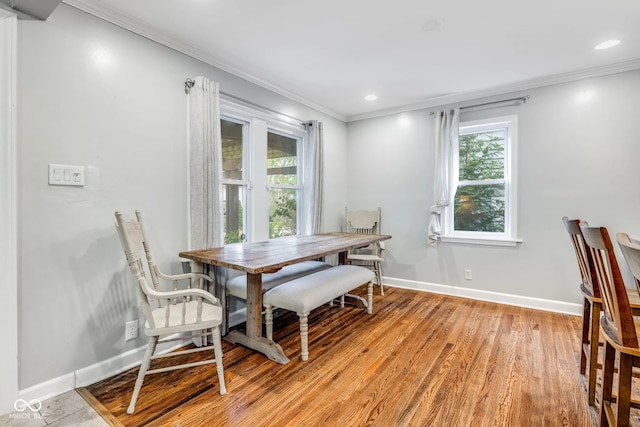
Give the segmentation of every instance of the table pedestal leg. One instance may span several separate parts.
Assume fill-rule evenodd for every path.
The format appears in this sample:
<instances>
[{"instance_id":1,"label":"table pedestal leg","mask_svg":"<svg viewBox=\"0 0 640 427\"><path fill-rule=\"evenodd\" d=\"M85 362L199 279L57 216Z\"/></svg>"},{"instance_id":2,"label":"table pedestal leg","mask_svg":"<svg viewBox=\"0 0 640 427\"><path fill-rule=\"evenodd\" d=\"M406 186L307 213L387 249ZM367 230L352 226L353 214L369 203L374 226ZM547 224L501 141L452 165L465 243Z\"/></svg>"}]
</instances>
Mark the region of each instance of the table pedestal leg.
<instances>
[{"instance_id":1,"label":"table pedestal leg","mask_svg":"<svg viewBox=\"0 0 640 427\"><path fill-rule=\"evenodd\" d=\"M251 338L237 330L231 330L224 339L232 343L243 345L266 355L269 359L282 364L286 364L290 362L284 353L280 345L264 337L255 337Z\"/></svg>"},{"instance_id":2,"label":"table pedestal leg","mask_svg":"<svg viewBox=\"0 0 640 427\"><path fill-rule=\"evenodd\" d=\"M230 342L251 348L266 355L269 359L285 365L289 360L284 353L280 345L262 336L262 274L247 274L247 292L246 309L247 317L245 333L235 330L228 333L225 339Z\"/></svg>"}]
</instances>

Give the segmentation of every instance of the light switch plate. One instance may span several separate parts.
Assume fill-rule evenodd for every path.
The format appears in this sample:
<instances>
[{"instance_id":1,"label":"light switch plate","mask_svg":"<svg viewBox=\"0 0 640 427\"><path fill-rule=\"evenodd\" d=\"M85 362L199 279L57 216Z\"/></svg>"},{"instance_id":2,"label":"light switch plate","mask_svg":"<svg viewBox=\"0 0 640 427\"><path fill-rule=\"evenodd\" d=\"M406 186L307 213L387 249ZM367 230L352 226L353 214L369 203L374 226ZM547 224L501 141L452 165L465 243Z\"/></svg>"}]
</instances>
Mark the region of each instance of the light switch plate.
<instances>
[{"instance_id":1,"label":"light switch plate","mask_svg":"<svg viewBox=\"0 0 640 427\"><path fill-rule=\"evenodd\" d=\"M57 164L49 164L49 179L48 181L49 185L76 186L85 186L85 170L84 166L65 165Z\"/></svg>"}]
</instances>

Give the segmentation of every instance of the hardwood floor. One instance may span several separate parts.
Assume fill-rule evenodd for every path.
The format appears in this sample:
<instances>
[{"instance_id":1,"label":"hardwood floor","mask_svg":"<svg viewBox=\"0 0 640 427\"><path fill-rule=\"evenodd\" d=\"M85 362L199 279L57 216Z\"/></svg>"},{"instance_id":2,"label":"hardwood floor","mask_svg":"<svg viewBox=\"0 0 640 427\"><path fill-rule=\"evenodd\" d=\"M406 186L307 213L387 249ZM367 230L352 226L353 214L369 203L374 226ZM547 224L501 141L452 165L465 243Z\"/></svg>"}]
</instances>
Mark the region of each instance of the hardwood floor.
<instances>
[{"instance_id":1,"label":"hardwood floor","mask_svg":"<svg viewBox=\"0 0 640 427\"><path fill-rule=\"evenodd\" d=\"M111 425L139 426L143 425L304 426L592 426L592 412L587 405L584 379L579 374L580 317L572 316L440 295L387 287L384 296L374 295L374 314L368 315L359 307L325 306L312 312L309 319L309 361L301 362L297 315L286 313L274 320L274 338L292 361L286 365L280 365L251 350L223 342L225 376L228 393L220 397L214 366L207 366L146 377L134 415L125 414L138 368L79 390Z\"/></svg>"}]
</instances>

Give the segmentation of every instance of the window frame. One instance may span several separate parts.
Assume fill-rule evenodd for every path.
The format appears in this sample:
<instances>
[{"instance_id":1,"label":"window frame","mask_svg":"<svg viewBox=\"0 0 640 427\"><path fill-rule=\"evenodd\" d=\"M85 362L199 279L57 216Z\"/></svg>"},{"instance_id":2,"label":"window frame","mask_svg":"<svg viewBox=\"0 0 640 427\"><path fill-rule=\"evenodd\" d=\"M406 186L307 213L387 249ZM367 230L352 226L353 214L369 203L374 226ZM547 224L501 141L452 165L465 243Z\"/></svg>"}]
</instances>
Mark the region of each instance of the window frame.
<instances>
[{"instance_id":1,"label":"window frame","mask_svg":"<svg viewBox=\"0 0 640 427\"><path fill-rule=\"evenodd\" d=\"M296 180L297 184L276 184L268 182L268 175L265 177L266 181L267 195L269 195L270 189L296 190L296 234L300 234L303 226L302 222L303 218L301 207L303 202L303 180L304 176L303 172L304 158L304 144L307 132L296 132L289 129L284 129L280 127L267 125L267 133L270 133L290 138L296 140ZM270 208L268 206L268 214Z\"/></svg>"},{"instance_id":2,"label":"window frame","mask_svg":"<svg viewBox=\"0 0 640 427\"><path fill-rule=\"evenodd\" d=\"M443 233L440 240L445 242L502 246L514 246L523 241L517 237L517 143L518 137L517 114L476 120L459 122L459 135L468 135L474 133L505 130L504 179L498 179L482 180L484 186L497 183L505 185L505 227L504 232L493 232L463 231L454 229L454 199L460 185L471 185L481 181L459 181L459 138L452 143L452 189L448 206L444 208L443 223Z\"/></svg>"},{"instance_id":3,"label":"window frame","mask_svg":"<svg viewBox=\"0 0 640 427\"><path fill-rule=\"evenodd\" d=\"M222 178L221 183L222 186L229 185L234 185L242 187L242 204L243 208L242 217L242 223L243 227L242 234L245 238L241 240L246 242L247 234L247 225L249 206L249 202L248 191L250 187L249 171L251 170L250 165L250 153L251 129L250 122L246 118L240 117L234 114L224 114L221 107L220 121L224 120L230 122L242 125L242 179ZM226 234L225 239L226 242Z\"/></svg>"},{"instance_id":4,"label":"window frame","mask_svg":"<svg viewBox=\"0 0 640 427\"><path fill-rule=\"evenodd\" d=\"M301 213L304 188L304 148L307 142L308 130L299 122L277 113L262 110L220 97L220 119L246 124L243 130L243 169L243 180L235 180L223 179L220 185L229 184L236 185L240 182L244 187L245 208L243 213L244 219L243 225L246 242L256 242L269 240L269 189L275 185L267 183L267 140L269 132L296 139L298 152L297 157L297 186L281 185L285 188L295 188L298 192L298 198L296 214L296 231L299 235L304 228L303 220L305 216Z\"/></svg>"}]
</instances>

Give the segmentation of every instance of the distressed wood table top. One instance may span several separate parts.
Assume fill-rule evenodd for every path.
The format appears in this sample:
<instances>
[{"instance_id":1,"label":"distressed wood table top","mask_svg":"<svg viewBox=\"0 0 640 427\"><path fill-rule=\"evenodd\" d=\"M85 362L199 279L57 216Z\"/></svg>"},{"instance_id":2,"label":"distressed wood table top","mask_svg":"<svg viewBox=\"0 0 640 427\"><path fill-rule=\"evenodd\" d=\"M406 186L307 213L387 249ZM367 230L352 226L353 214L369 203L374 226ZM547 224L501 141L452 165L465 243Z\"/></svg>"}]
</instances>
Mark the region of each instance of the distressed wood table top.
<instances>
[{"instance_id":1,"label":"distressed wood table top","mask_svg":"<svg viewBox=\"0 0 640 427\"><path fill-rule=\"evenodd\" d=\"M182 252L178 256L206 264L221 266L254 274L275 272L287 265L318 258L362 247L392 238L388 235L369 235L333 232L306 236L295 235L277 238L262 242L229 244L219 248L206 249Z\"/></svg>"}]
</instances>

